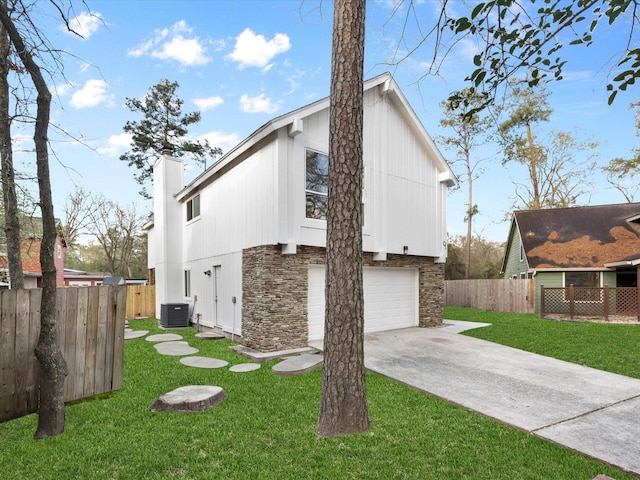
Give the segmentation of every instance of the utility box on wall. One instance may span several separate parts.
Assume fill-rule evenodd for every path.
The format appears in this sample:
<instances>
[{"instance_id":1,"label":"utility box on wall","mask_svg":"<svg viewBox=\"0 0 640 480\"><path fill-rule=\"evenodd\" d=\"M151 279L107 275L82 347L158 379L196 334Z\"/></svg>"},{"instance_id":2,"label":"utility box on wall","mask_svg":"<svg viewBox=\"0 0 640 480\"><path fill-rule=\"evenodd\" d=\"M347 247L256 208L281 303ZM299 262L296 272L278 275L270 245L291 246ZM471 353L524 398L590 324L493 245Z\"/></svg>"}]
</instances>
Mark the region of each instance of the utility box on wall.
<instances>
[{"instance_id":1,"label":"utility box on wall","mask_svg":"<svg viewBox=\"0 0 640 480\"><path fill-rule=\"evenodd\" d=\"M163 328L184 328L189 326L189 311L188 304L184 303L173 303L169 304L162 304L161 307L160 326Z\"/></svg>"}]
</instances>

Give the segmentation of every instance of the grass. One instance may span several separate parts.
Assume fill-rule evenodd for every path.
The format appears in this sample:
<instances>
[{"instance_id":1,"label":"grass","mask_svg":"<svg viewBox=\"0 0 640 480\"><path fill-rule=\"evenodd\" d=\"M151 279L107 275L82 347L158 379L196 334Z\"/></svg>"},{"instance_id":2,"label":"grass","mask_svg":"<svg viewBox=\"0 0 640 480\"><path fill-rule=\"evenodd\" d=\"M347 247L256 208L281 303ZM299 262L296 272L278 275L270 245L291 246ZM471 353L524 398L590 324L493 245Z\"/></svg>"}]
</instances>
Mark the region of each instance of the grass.
<instances>
[{"instance_id":1,"label":"grass","mask_svg":"<svg viewBox=\"0 0 640 480\"><path fill-rule=\"evenodd\" d=\"M301 376L285 377L273 374L271 368L275 362L264 363L258 371L234 374L227 369L207 370L182 366L177 357L159 356L151 343L138 339L125 342L124 386L120 391L68 406L65 434L39 442L31 439L37 422L35 414L0 424L0 477L4 479L247 479L541 479L591 479L601 472L618 480L635 478L620 471L372 373L367 374L368 397L372 428L368 433L337 438L318 438L315 433L320 393L321 371L317 370ZM187 384L209 384L225 387L227 398L209 411L195 414L149 413L148 408L160 394ZM204 355L227 360L232 364L249 361L227 349L231 341L206 341L193 338L194 330L185 330L183 336ZM131 322L133 328L158 332L155 320ZM473 332L499 330L498 326ZM447 311L447 319L460 312Z\"/></svg>"},{"instance_id":2,"label":"grass","mask_svg":"<svg viewBox=\"0 0 640 480\"><path fill-rule=\"evenodd\" d=\"M570 362L624 375L640 379L640 362L638 362L638 345L640 345L640 325L631 325L561 321L541 319L537 314L517 314L492 312L460 307L446 307L443 318L458 320L492 323L492 326L466 331L464 334Z\"/></svg>"}]
</instances>

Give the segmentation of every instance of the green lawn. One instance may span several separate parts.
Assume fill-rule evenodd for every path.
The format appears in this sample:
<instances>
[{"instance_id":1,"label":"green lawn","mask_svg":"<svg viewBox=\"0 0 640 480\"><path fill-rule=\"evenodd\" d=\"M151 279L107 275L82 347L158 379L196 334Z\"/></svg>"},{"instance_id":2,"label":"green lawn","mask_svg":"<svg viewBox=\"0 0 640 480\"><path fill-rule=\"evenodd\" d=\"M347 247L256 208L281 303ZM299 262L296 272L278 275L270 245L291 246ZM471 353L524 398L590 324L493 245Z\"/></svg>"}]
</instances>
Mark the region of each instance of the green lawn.
<instances>
[{"instance_id":1,"label":"green lawn","mask_svg":"<svg viewBox=\"0 0 640 480\"><path fill-rule=\"evenodd\" d=\"M468 308L446 307L444 314L445 319L492 323L492 326L466 331L465 335L471 336L583 365L640 379L640 363L638 359L638 349L640 345L640 324L626 325L548 320L542 319L536 314L516 314L491 312Z\"/></svg>"},{"instance_id":2,"label":"green lawn","mask_svg":"<svg viewBox=\"0 0 640 480\"><path fill-rule=\"evenodd\" d=\"M68 406L65 434L51 439L36 441L31 439L36 426L35 414L0 425L0 478L9 480L68 479L367 479L564 479L589 480L601 472L618 480L634 477L504 425L371 373L367 380L372 429L369 433L339 438L318 438L315 433L320 391L321 370L300 376L284 377L271 373L272 362L263 364L261 370L236 374L225 369L205 370L183 366L176 357L159 356L151 343L139 338L125 343L124 387L121 391ZM149 413L148 408L160 394L187 384L209 384L224 387L228 396L223 402L206 412L195 414ZM224 359L234 364L249 361L229 350L230 340L210 341L193 339L194 330L183 331L186 340L204 355ZM524 317L512 322L535 337L540 320L528 317L536 329L529 328L529 321ZM131 321L132 328L158 332L155 321ZM473 331L473 335L508 329L508 318L503 325ZM465 315L464 311L447 310L447 319ZM573 331L573 325L559 323L555 335L563 328ZM585 356L589 356L593 346L584 344ZM617 355L618 347L608 353Z\"/></svg>"}]
</instances>

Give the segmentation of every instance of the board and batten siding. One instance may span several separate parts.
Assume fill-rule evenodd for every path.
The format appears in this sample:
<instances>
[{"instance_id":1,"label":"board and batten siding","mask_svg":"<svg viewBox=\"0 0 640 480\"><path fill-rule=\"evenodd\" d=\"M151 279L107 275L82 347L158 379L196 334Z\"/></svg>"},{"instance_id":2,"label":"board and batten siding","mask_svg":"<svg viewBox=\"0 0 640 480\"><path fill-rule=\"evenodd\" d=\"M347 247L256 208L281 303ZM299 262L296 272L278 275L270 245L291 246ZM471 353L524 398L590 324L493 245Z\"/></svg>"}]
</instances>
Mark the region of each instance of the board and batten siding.
<instances>
[{"instance_id":1,"label":"board and batten siding","mask_svg":"<svg viewBox=\"0 0 640 480\"><path fill-rule=\"evenodd\" d=\"M366 106L373 109L374 115L370 115L365 130L366 145L365 158L373 160L374 177L380 177L376 184L379 188L374 191L376 210L374 214L381 220L377 223L387 230L382 235L386 240L386 252L402 254L404 245L408 247L408 254L440 257L446 254L446 227L444 217L446 197L446 187L440 182L438 169L433 159L429 158L425 138L401 115L388 96L378 94L372 89L366 99ZM382 234L378 229L376 235Z\"/></svg>"},{"instance_id":2,"label":"board and batten siding","mask_svg":"<svg viewBox=\"0 0 640 480\"><path fill-rule=\"evenodd\" d=\"M508 279L513 277L517 278L521 278L521 273L528 273L528 263L525 256L522 253L522 245L519 233L516 229L512 229L512 237L509 243L510 246L505 267L504 278Z\"/></svg>"},{"instance_id":3,"label":"board and batten siding","mask_svg":"<svg viewBox=\"0 0 640 480\"><path fill-rule=\"evenodd\" d=\"M275 142L271 142L212 182L199 192L201 215L187 224L185 215L183 233L183 263L210 256L214 252L219 255L240 251L251 246L276 243L277 234L277 146Z\"/></svg>"},{"instance_id":4,"label":"board and batten siding","mask_svg":"<svg viewBox=\"0 0 640 480\"><path fill-rule=\"evenodd\" d=\"M402 254L404 245L408 246L410 254L437 257L446 255L446 226L444 213L446 205L446 186L440 182L438 168L428 155L424 140L398 112L388 96L380 94L380 90L372 89L364 93L365 118L363 135L365 224L363 228L363 251ZM326 222L305 218L305 149L310 148L324 153L328 153L328 110L323 110L304 118L303 132L293 138L288 167L293 169L289 186L293 218L288 235L281 230L280 239L287 238L297 244L324 247L326 238Z\"/></svg>"},{"instance_id":5,"label":"board and batten siding","mask_svg":"<svg viewBox=\"0 0 640 480\"><path fill-rule=\"evenodd\" d=\"M235 252L226 254L191 260L185 263L184 269L191 271L191 296L183 298L185 302L193 306L193 322L209 327L220 327L223 331L237 335L241 335L242 283L242 252ZM216 307L216 288L220 304ZM216 277L216 268L219 268L219 277ZM208 270L212 275L205 275ZM236 302L231 301L236 297ZM218 313L222 318L217 318Z\"/></svg>"}]
</instances>

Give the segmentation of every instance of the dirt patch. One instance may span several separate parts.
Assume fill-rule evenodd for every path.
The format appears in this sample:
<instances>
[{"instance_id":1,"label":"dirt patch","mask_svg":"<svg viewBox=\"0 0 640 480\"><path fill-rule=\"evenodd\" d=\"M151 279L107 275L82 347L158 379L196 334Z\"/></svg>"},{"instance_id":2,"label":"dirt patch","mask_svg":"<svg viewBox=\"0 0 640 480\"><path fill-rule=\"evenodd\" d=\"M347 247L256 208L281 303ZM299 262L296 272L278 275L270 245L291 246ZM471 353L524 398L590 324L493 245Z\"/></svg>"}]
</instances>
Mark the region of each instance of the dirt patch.
<instances>
[{"instance_id":1,"label":"dirt patch","mask_svg":"<svg viewBox=\"0 0 640 480\"><path fill-rule=\"evenodd\" d=\"M640 325L640 323L637 316L610 315L606 321L603 316L582 316L574 315L573 320L568 315L554 314L550 314L543 317L546 319L562 321L575 322L605 323L612 324L631 324Z\"/></svg>"}]
</instances>

